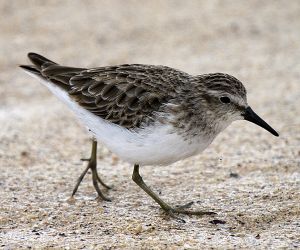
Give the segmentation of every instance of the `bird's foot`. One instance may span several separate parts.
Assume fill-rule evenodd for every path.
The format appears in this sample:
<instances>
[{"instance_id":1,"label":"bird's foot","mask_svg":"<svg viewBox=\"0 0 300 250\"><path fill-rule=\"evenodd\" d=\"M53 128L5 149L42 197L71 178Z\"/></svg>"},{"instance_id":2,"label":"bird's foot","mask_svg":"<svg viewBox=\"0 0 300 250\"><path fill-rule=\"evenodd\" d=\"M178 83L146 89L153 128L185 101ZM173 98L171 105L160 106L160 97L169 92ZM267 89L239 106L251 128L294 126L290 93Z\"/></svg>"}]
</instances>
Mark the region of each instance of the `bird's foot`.
<instances>
[{"instance_id":1,"label":"bird's foot","mask_svg":"<svg viewBox=\"0 0 300 250\"><path fill-rule=\"evenodd\" d=\"M96 170L95 174L98 182L104 187L108 189L112 189L112 187L104 183L100 177L99 176L97 171ZM92 169L92 164L94 163L89 163L93 160L90 158L82 158L79 160L84 161L88 161L90 166L89 168Z\"/></svg>"},{"instance_id":2,"label":"bird's foot","mask_svg":"<svg viewBox=\"0 0 300 250\"><path fill-rule=\"evenodd\" d=\"M111 201L111 199L105 196L100 189L98 184L99 180L101 180L98 175L96 168L91 168L92 170L92 175L93 185L98 195L98 197L105 201ZM102 184L102 182L99 183Z\"/></svg>"},{"instance_id":3,"label":"bird's foot","mask_svg":"<svg viewBox=\"0 0 300 250\"><path fill-rule=\"evenodd\" d=\"M193 215L202 216L206 215L213 216L218 214L216 213L211 211L193 210L188 210L193 204L195 202L190 202L184 205L176 206L175 208L171 207L163 208L164 211L170 216L175 219L180 221L181 222L185 223L185 220L177 216L176 214L180 214Z\"/></svg>"},{"instance_id":4,"label":"bird's foot","mask_svg":"<svg viewBox=\"0 0 300 250\"><path fill-rule=\"evenodd\" d=\"M98 183L99 183L104 187L108 189L111 189L111 187L105 184L101 179L98 174L97 169L97 164L95 158L91 157L92 158L85 158L80 160L83 161L88 161L88 165L87 166L78 179L78 180L73 190L71 198L72 197L73 197L77 191L79 186L82 181L84 177L87 173L89 169L91 170L92 174L93 185L100 199L107 201L112 201L104 195L100 189Z\"/></svg>"}]
</instances>

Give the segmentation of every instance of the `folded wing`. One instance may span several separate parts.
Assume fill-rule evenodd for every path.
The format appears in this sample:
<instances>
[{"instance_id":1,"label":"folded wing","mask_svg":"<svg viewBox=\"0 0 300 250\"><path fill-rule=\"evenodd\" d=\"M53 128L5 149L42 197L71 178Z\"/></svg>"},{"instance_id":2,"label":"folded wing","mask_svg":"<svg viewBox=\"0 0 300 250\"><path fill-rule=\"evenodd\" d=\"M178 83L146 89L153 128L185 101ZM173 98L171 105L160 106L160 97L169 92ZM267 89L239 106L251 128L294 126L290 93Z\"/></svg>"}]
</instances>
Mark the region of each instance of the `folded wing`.
<instances>
[{"instance_id":1,"label":"folded wing","mask_svg":"<svg viewBox=\"0 0 300 250\"><path fill-rule=\"evenodd\" d=\"M130 129L141 126L152 121L155 114L163 110L164 104L176 94L175 86L178 84L183 84L182 79L186 79L185 73L163 66L142 65L136 64L102 67L89 69L68 67L59 65L52 61L35 53L29 53L29 57L35 66L21 66L21 67L44 78L67 91L72 98L81 106L96 115L106 120Z\"/></svg>"}]
</instances>

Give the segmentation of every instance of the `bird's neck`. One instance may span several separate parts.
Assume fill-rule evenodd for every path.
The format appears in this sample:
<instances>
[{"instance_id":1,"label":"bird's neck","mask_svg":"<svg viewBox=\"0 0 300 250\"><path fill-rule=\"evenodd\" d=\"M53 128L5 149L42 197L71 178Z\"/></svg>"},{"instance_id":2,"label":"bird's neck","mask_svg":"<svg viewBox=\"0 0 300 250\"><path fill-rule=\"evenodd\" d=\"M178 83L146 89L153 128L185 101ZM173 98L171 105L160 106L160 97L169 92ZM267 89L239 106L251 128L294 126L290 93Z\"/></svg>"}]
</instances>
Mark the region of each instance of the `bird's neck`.
<instances>
[{"instance_id":1,"label":"bird's neck","mask_svg":"<svg viewBox=\"0 0 300 250\"><path fill-rule=\"evenodd\" d=\"M214 138L230 124L231 122L222 117L218 116L214 110L212 110L201 94L198 89L191 84L187 89L182 89L177 99L172 101L168 106L167 104L168 113L171 114L171 122L174 127L177 128L177 131L181 131L181 134L187 137Z\"/></svg>"}]
</instances>

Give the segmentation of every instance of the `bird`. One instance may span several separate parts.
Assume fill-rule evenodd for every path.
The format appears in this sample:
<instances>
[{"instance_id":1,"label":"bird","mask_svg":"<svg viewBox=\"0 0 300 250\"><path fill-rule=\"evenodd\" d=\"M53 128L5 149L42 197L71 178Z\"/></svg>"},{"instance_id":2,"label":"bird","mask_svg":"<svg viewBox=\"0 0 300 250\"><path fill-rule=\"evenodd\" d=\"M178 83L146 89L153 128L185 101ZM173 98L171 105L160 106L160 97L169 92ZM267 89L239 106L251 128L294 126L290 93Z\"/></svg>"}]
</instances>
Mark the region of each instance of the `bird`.
<instances>
[{"instance_id":1,"label":"bird","mask_svg":"<svg viewBox=\"0 0 300 250\"><path fill-rule=\"evenodd\" d=\"M144 181L140 173L140 166L151 165L155 166L168 165L183 159L199 154L210 145L217 135L233 122L239 120L247 120L265 129L275 136L280 136L277 132L254 112L247 102L247 92L242 82L233 76L223 73L215 73L192 75L167 66L140 64L127 64L89 68L83 68L64 66L56 63L36 53L30 52L28 57L32 65L19 65L27 73L36 78L72 110L79 120L86 128L92 139L92 150L87 166L80 176L72 193L73 198L83 178L90 168L92 175L93 185L99 196L106 201L111 200L103 194L98 183L107 189L111 188L103 182L97 171L97 141L101 142L121 159L129 163L133 166L132 180L144 191L169 215L176 218L177 214L200 215L214 215L213 211L190 210L191 203L181 206L172 206L160 198Z\"/></svg>"}]
</instances>

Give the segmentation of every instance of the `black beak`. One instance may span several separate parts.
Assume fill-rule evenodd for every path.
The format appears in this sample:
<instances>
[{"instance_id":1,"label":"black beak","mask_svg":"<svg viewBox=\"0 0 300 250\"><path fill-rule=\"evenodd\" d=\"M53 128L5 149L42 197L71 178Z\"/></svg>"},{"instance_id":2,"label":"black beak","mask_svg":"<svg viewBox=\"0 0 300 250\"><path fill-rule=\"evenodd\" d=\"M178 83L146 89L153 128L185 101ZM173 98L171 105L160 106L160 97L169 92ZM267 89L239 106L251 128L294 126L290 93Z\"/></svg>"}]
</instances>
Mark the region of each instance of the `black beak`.
<instances>
[{"instance_id":1,"label":"black beak","mask_svg":"<svg viewBox=\"0 0 300 250\"><path fill-rule=\"evenodd\" d=\"M275 136L279 136L279 134L270 126L254 112L251 108L252 107L247 107L243 115L245 120L249 121L265 129Z\"/></svg>"}]
</instances>

